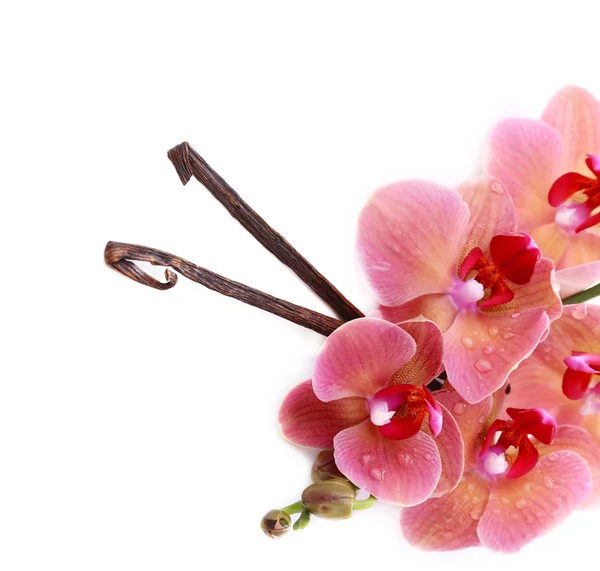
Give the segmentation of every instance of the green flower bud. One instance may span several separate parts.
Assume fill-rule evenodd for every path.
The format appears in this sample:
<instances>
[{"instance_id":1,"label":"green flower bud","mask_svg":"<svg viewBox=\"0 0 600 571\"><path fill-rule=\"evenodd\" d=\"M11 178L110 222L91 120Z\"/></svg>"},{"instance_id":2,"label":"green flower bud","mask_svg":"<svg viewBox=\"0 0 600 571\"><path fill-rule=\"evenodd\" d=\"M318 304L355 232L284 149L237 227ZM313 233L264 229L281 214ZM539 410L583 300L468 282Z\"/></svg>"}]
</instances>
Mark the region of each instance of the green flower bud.
<instances>
[{"instance_id":1,"label":"green flower bud","mask_svg":"<svg viewBox=\"0 0 600 571\"><path fill-rule=\"evenodd\" d=\"M278 539L288 532L291 528L292 520L289 514L284 511L276 509L272 509L261 519L261 529L266 535L274 539Z\"/></svg>"},{"instance_id":2,"label":"green flower bud","mask_svg":"<svg viewBox=\"0 0 600 571\"><path fill-rule=\"evenodd\" d=\"M319 453L313 465L311 477L313 482L325 481L334 478L339 478L345 480L347 479L339 470L334 459L334 450L324 450Z\"/></svg>"},{"instance_id":3,"label":"green flower bud","mask_svg":"<svg viewBox=\"0 0 600 571\"><path fill-rule=\"evenodd\" d=\"M317 482L306 488L302 494L302 502L308 511L319 517L335 519L343 519L351 517L355 498L355 493L353 488L348 481L337 479L329 479L329 480Z\"/></svg>"}]
</instances>

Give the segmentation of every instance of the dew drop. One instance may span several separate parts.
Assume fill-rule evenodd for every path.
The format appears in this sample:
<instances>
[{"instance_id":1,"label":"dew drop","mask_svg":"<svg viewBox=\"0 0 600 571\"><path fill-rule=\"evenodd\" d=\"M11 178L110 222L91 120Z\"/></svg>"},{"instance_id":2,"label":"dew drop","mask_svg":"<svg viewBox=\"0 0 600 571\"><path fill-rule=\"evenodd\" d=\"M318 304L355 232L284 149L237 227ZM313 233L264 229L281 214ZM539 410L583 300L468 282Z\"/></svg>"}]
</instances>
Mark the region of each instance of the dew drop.
<instances>
[{"instance_id":1,"label":"dew drop","mask_svg":"<svg viewBox=\"0 0 600 571\"><path fill-rule=\"evenodd\" d=\"M508 505L510 504L510 500L507 498L502 496L501 501L504 505Z\"/></svg>"},{"instance_id":2,"label":"dew drop","mask_svg":"<svg viewBox=\"0 0 600 571\"><path fill-rule=\"evenodd\" d=\"M496 515L500 514L500 509L496 508L495 507L492 511L493 514Z\"/></svg>"},{"instance_id":3,"label":"dew drop","mask_svg":"<svg viewBox=\"0 0 600 571\"><path fill-rule=\"evenodd\" d=\"M469 337L462 337L461 341L464 347L469 350L472 350L474 346L474 340Z\"/></svg>"},{"instance_id":4,"label":"dew drop","mask_svg":"<svg viewBox=\"0 0 600 571\"><path fill-rule=\"evenodd\" d=\"M360 463L364 466L368 465L371 461L373 457L371 455L367 454L364 454L361 456Z\"/></svg>"},{"instance_id":5,"label":"dew drop","mask_svg":"<svg viewBox=\"0 0 600 571\"><path fill-rule=\"evenodd\" d=\"M527 523L534 523L535 519L532 515L528 515L526 518ZM528 534L529 537L532 534Z\"/></svg>"},{"instance_id":6,"label":"dew drop","mask_svg":"<svg viewBox=\"0 0 600 571\"><path fill-rule=\"evenodd\" d=\"M492 364L489 360L485 359L478 359L475 363L474 367L478 372L482 373L486 373L492 370L493 369L493 365Z\"/></svg>"},{"instance_id":7,"label":"dew drop","mask_svg":"<svg viewBox=\"0 0 600 571\"><path fill-rule=\"evenodd\" d=\"M455 404L452 409L453 414L457 415L461 415L465 410L467 406L465 402L461 401L460 401L456 403Z\"/></svg>"},{"instance_id":8,"label":"dew drop","mask_svg":"<svg viewBox=\"0 0 600 571\"><path fill-rule=\"evenodd\" d=\"M554 479L549 476L546 476L544 479L544 484L546 487L547 488L554 488Z\"/></svg>"},{"instance_id":9,"label":"dew drop","mask_svg":"<svg viewBox=\"0 0 600 571\"><path fill-rule=\"evenodd\" d=\"M509 332L505 332L504 334L503 332L502 338L506 340L513 339L511 338L515 337L515 333Z\"/></svg>"},{"instance_id":10,"label":"dew drop","mask_svg":"<svg viewBox=\"0 0 600 571\"><path fill-rule=\"evenodd\" d=\"M429 453L425 453L424 458L429 461L432 460L433 456Z\"/></svg>"},{"instance_id":11,"label":"dew drop","mask_svg":"<svg viewBox=\"0 0 600 571\"><path fill-rule=\"evenodd\" d=\"M487 355L489 355L495 352L495 348L493 345L489 344L483 347L483 353Z\"/></svg>"},{"instance_id":12,"label":"dew drop","mask_svg":"<svg viewBox=\"0 0 600 571\"><path fill-rule=\"evenodd\" d=\"M587 311L587 306L583 305L583 306L577 308L573 310L572 315L573 319L580 320L586 317Z\"/></svg>"},{"instance_id":13,"label":"dew drop","mask_svg":"<svg viewBox=\"0 0 600 571\"><path fill-rule=\"evenodd\" d=\"M496 181L493 181L490 186L491 191L497 194L502 194L503 190L503 189L500 183Z\"/></svg>"},{"instance_id":14,"label":"dew drop","mask_svg":"<svg viewBox=\"0 0 600 571\"><path fill-rule=\"evenodd\" d=\"M521 316L520 312L514 312L511 316L513 318L517 318Z\"/></svg>"},{"instance_id":15,"label":"dew drop","mask_svg":"<svg viewBox=\"0 0 600 571\"><path fill-rule=\"evenodd\" d=\"M496 327L490 327L488 330L489 333L491 337L496 337L499 333L499 329Z\"/></svg>"},{"instance_id":16,"label":"dew drop","mask_svg":"<svg viewBox=\"0 0 600 571\"><path fill-rule=\"evenodd\" d=\"M481 514L481 510L478 508L474 508L469 512L470 518L476 521L480 519Z\"/></svg>"},{"instance_id":17,"label":"dew drop","mask_svg":"<svg viewBox=\"0 0 600 571\"><path fill-rule=\"evenodd\" d=\"M382 479L382 470L377 468L372 468L369 470L369 474L373 479L378 481Z\"/></svg>"},{"instance_id":18,"label":"dew drop","mask_svg":"<svg viewBox=\"0 0 600 571\"><path fill-rule=\"evenodd\" d=\"M516 508L520 510L524 509L527 505L527 501L526 500L521 498L522 499L518 499L515 504Z\"/></svg>"}]
</instances>

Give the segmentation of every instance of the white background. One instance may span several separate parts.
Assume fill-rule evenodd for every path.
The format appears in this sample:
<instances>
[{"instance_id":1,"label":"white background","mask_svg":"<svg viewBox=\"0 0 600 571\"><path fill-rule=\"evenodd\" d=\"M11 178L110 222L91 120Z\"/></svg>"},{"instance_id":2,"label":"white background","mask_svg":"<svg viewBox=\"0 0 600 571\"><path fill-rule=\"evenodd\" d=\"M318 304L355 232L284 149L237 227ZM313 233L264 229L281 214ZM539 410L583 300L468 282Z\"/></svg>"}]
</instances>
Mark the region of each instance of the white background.
<instances>
[{"instance_id":1,"label":"white background","mask_svg":"<svg viewBox=\"0 0 600 571\"><path fill-rule=\"evenodd\" d=\"M327 310L304 285L255 242L195 180L183 188L165 153L186 139L275 227L364 311L374 305L355 264L354 237L357 216L369 193L382 184L409 177L430 178L451 187L477 172L484 136L496 120L509 115L537 117L552 94L565 83L578 83L600 96L598 65L599 2L260 2L13 2L4 5L0 22L1 88L0 94L2 298L2 375L0 401L0 569L5 570L303 569L430 569L529 569L549 565L570 567L596 557L600 512L577 513L567 524L510 557L480 550L433 555L410 548L400 536L397 508L380 505L345 522L314 520L308 528L275 543L262 535L257 524L265 511L295 501L308 481L312 455L282 440L275 420L281 398L297 383L309 378L321 336L180 279L178 287L163 293L129 281L103 265L103 249L107 240L130 241L174 252L222 274L313 309Z\"/></svg>"}]
</instances>

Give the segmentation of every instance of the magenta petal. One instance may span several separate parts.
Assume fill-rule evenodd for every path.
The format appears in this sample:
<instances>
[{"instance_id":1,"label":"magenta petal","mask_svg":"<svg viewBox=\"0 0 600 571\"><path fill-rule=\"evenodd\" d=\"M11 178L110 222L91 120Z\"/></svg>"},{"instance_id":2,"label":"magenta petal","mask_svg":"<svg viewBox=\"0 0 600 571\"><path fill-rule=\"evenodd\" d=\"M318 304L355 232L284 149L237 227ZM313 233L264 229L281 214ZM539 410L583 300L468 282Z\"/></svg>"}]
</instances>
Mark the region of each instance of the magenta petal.
<instances>
[{"instance_id":1,"label":"magenta petal","mask_svg":"<svg viewBox=\"0 0 600 571\"><path fill-rule=\"evenodd\" d=\"M576 193L590 187L595 181L576 172L569 172L559 177L553 184L549 191L548 197L548 201L551 206L556 207L560 206Z\"/></svg>"},{"instance_id":2,"label":"magenta petal","mask_svg":"<svg viewBox=\"0 0 600 571\"><path fill-rule=\"evenodd\" d=\"M387 439L396 440L404 440L412 437L420 431L423 423L423 418L421 417L399 416L401 417L393 417L390 422L379 427L381 435Z\"/></svg>"},{"instance_id":3,"label":"magenta petal","mask_svg":"<svg viewBox=\"0 0 600 571\"><path fill-rule=\"evenodd\" d=\"M505 411L515 422L519 429L531 435L544 444L550 444L556 435L557 428L557 424L554 418L544 410L540 408L517 409L510 407Z\"/></svg>"},{"instance_id":4,"label":"magenta petal","mask_svg":"<svg viewBox=\"0 0 600 571\"><path fill-rule=\"evenodd\" d=\"M549 320L543 308L515 313L515 317L475 312L459 312L452 326L444 335L444 361L449 381L464 399L472 403L478 402L498 389L503 385L511 371L534 350L537 344L548 328Z\"/></svg>"},{"instance_id":5,"label":"magenta petal","mask_svg":"<svg viewBox=\"0 0 600 571\"><path fill-rule=\"evenodd\" d=\"M441 475L441 463L437 447L432 437L420 431L411 438L403 440L391 440L383 437L376 426L367 420L360 424L342 431L334 439L336 465L356 485L374 495L383 501L404 506L414 505L424 501L434 492Z\"/></svg>"},{"instance_id":6,"label":"magenta petal","mask_svg":"<svg viewBox=\"0 0 600 571\"><path fill-rule=\"evenodd\" d=\"M363 421L369 416L366 399L358 397L346 398L326 403L318 399L313 391L311 380L300 384L290 391L282 403L279 413L279 423L283 436L296 444L309 447L329 449L333 448L333 438L338 432Z\"/></svg>"},{"instance_id":7,"label":"magenta petal","mask_svg":"<svg viewBox=\"0 0 600 571\"><path fill-rule=\"evenodd\" d=\"M493 262L496 264L501 274L516 284L523 285L529 282L533 274L536 265L541 256L541 252L529 234L517 234L513 235L497 235L492 238L490 245L490 249Z\"/></svg>"},{"instance_id":8,"label":"magenta petal","mask_svg":"<svg viewBox=\"0 0 600 571\"><path fill-rule=\"evenodd\" d=\"M386 385L395 373L413 357L417 346L412 337L401 328L384 320L372 318L361 318L346 323L332 333L326 341L317 359L313 381L313 388L316 394L321 400L328 401L351 396L358 396L369 398Z\"/></svg>"},{"instance_id":9,"label":"magenta petal","mask_svg":"<svg viewBox=\"0 0 600 571\"><path fill-rule=\"evenodd\" d=\"M600 261L583 264L561 270L556 272L556 278L560 286L560 294L563 299L580 292L600 282Z\"/></svg>"},{"instance_id":10,"label":"magenta petal","mask_svg":"<svg viewBox=\"0 0 600 571\"><path fill-rule=\"evenodd\" d=\"M442 472L438 485L433 494L437 496L448 493L456 487L460 481L465 467L465 447L459 426L450 413L444 406L438 403L443 419L441 430L435 440L439 452L442 465Z\"/></svg>"},{"instance_id":11,"label":"magenta petal","mask_svg":"<svg viewBox=\"0 0 600 571\"><path fill-rule=\"evenodd\" d=\"M545 533L566 519L589 495L592 483L589 467L583 458L574 452L564 450L551 453L541 458L533 470L521 477L513 479L499 478L492 482L489 500L477 530L482 545L496 551L511 552L517 551L535 538Z\"/></svg>"},{"instance_id":12,"label":"magenta petal","mask_svg":"<svg viewBox=\"0 0 600 571\"><path fill-rule=\"evenodd\" d=\"M360 216L358 234L358 247L363 267L380 303L389 306L397 306L417 297L431 293L442 293L450 287L456 266L456 260L462 238L467 226L468 208L458 193L429 182L419 181L404 181L381 189L374 194Z\"/></svg>"},{"instance_id":13,"label":"magenta petal","mask_svg":"<svg viewBox=\"0 0 600 571\"><path fill-rule=\"evenodd\" d=\"M459 484L454 490L440 497L430 499L419 505L403 509L401 516L401 526L403 534L410 544L423 549L441 551L456 550L481 544L477 535L477 528L480 518L484 512L489 494L489 484L475 474L466 472Z\"/></svg>"},{"instance_id":14,"label":"magenta petal","mask_svg":"<svg viewBox=\"0 0 600 571\"><path fill-rule=\"evenodd\" d=\"M564 394L568 399L575 400L579 400L584 397L590 385L592 379L592 375L588 373L567 369L565 372L563 377L562 388Z\"/></svg>"},{"instance_id":15,"label":"magenta petal","mask_svg":"<svg viewBox=\"0 0 600 571\"><path fill-rule=\"evenodd\" d=\"M538 461L539 453L536 448L528 438L523 438L519 445L517 457L506 473L506 478L511 479L522 477L528 473L534 468Z\"/></svg>"},{"instance_id":16,"label":"magenta petal","mask_svg":"<svg viewBox=\"0 0 600 571\"><path fill-rule=\"evenodd\" d=\"M484 170L500 180L507 189L514 202L520 230L529 232L534 228L554 221L555 211L548 203L547 196L552 183L564 172L562 168L562 143L560 135L553 129L542 122L528 119L508 119L500 122L495 126L491 134L487 156L484 161Z\"/></svg>"},{"instance_id":17,"label":"magenta petal","mask_svg":"<svg viewBox=\"0 0 600 571\"><path fill-rule=\"evenodd\" d=\"M429 428L433 436L437 437L442 429L443 421L443 416L442 407L437 402L426 386L422 386L425 394L426 404L429 416Z\"/></svg>"}]
</instances>

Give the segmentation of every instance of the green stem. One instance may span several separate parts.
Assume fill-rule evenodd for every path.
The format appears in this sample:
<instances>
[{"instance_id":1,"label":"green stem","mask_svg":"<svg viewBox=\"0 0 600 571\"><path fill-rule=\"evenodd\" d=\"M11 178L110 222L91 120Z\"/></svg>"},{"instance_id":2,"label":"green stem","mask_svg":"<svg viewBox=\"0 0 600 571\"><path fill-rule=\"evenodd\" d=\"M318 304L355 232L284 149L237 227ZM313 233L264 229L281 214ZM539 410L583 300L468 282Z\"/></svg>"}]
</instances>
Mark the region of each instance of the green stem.
<instances>
[{"instance_id":1,"label":"green stem","mask_svg":"<svg viewBox=\"0 0 600 571\"><path fill-rule=\"evenodd\" d=\"M303 512L304 507L302 501L298 501L284 508L282 508L282 510L290 515Z\"/></svg>"},{"instance_id":2,"label":"green stem","mask_svg":"<svg viewBox=\"0 0 600 571\"><path fill-rule=\"evenodd\" d=\"M596 285L583 291L576 294L570 296L562 300L563 305L567 305L581 303L585 302L598 296L600 296L600 283Z\"/></svg>"},{"instance_id":3,"label":"green stem","mask_svg":"<svg viewBox=\"0 0 600 571\"><path fill-rule=\"evenodd\" d=\"M294 531L301 530L305 528L309 524L311 513L304 507L300 516L293 526Z\"/></svg>"},{"instance_id":4,"label":"green stem","mask_svg":"<svg viewBox=\"0 0 600 571\"><path fill-rule=\"evenodd\" d=\"M377 498L375 496L371 495L366 499L362 500L355 500L353 505L353 509L356 510L362 510L367 509L371 507L377 502Z\"/></svg>"}]
</instances>

